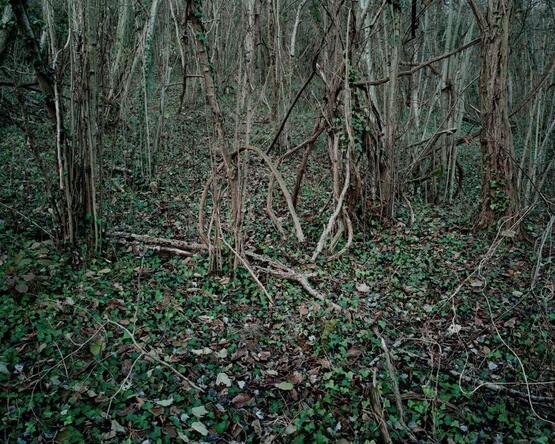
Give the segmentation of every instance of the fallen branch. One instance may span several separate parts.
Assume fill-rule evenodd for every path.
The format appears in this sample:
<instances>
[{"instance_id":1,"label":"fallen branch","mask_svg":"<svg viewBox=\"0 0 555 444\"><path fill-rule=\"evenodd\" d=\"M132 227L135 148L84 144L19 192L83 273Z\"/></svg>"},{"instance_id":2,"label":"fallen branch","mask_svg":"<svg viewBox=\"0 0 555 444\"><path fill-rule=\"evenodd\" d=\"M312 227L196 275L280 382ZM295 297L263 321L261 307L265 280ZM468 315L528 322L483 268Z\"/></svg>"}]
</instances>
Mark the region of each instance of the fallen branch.
<instances>
[{"instance_id":1,"label":"fallen branch","mask_svg":"<svg viewBox=\"0 0 555 444\"><path fill-rule=\"evenodd\" d=\"M392 444L393 442L389 433L386 420L384 414L384 410L382 404L380 395L378 389L373 383L369 388L370 398L371 405L373 413L379 425L381 433L386 444Z\"/></svg>"},{"instance_id":2,"label":"fallen branch","mask_svg":"<svg viewBox=\"0 0 555 444\"><path fill-rule=\"evenodd\" d=\"M310 275L297 272L285 265L273 260L257 254L253 252L246 252L247 255L260 262L268 264L272 268L264 267L257 267L262 271L264 271L274 276L290 281L296 282L302 286L309 295L327 304L336 311L342 312L347 311L337 304L329 300L329 299L312 287L308 279Z\"/></svg>"},{"instance_id":3,"label":"fallen branch","mask_svg":"<svg viewBox=\"0 0 555 444\"><path fill-rule=\"evenodd\" d=\"M107 235L124 244L137 244L142 243L144 247L155 251L159 251L181 256L188 257L198 252L208 250L205 244L187 242L173 239L161 238L122 232L112 232ZM256 266L259 270L280 278L300 284L309 295L325 303L338 312L348 313L348 311L337 304L331 301L312 286L309 280L310 274L298 272L287 266L279 262L253 252L246 252L245 255L260 263L266 264L266 266ZM271 303L273 303L273 299L256 276L253 268L241 257L243 263L258 285L261 287ZM232 249L233 254L238 253ZM224 242L228 247L228 243Z\"/></svg>"},{"instance_id":4,"label":"fallen branch","mask_svg":"<svg viewBox=\"0 0 555 444\"><path fill-rule=\"evenodd\" d=\"M143 243L147 248L183 256L190 256L196 252L208 250L205 244L188 242L174 239L160 238L123 232L111 232L106 235L122 243L126 244Z\"/></svg>"},{"instance_id":5,"label":"fallen branch","mask_svg":"<svg viewBox=\"0 0 555 444\"><path fill-rule=\"evenodd\" d=\"M263 292L266 296L270 303L270 305L273 305L273 298L256 275L252 268L249 264L246 259L241 256L222 236L222 241L236 256L244 266L251 275L259 287Z\"/></svg>"},{"instance_id":6,"label":"fallen branch","mask_svg":"<svg viewBox=\"0 0 555 444\"><path fill-rule=\"evenodd\" d=\"M385 357L387 370L391 381L399 418L398 419L400 425L406 430L410 437L412 441L417 442L416 437L412 433L406 424L404 418L405 418L403 405L399 387L395 368L392 361L388 346L376 327L373 331L380 341L380 345L383 351Z\"/></svg>"}]
</instances>

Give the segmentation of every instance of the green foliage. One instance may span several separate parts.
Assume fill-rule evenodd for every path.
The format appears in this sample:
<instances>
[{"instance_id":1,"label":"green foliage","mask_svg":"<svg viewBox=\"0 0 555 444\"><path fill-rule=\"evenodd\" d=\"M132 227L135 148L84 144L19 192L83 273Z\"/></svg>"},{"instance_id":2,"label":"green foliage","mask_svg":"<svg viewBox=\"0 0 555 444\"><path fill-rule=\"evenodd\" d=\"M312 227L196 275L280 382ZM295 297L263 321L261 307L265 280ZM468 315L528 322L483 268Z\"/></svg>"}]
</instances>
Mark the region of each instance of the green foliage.
<instances>
[{"instance_id":1,"label":"green foliage","mask_svg":"<svg viewBox=\"0 0 555 444\"><path fill-rule=\"evenodd\" d=\"M463 286L453 299L448 298L472 271L490 243L465 228L472 198L452 208L431 208L414 199L415 223L409 228L400 223L388 226L373 218L363 237L356 237L349 253L333 263L322 258L316 266L307 262L305 249L279 237L265 220L246 226L259 254L288 262L297 269L315 273L310 279L315 288L350 314L341 313L310 297L299 285L261 273L260 278L276 301L272 308L248 272L241 268L227 277L208 275L207 257L178 258L162 257L136 246L124 247L111 243L102 255L85 263L77 252L58 250L43 231L30 223L22 223L15 212L4 209L0 217L0 371L0 432L9 442L123 442L230 441L259 442L272 435L285 442L383 442L370 402L369 389L372 384L380 393L385 419L395 442L407 442L410 437L400 424L391 381L375 329L387 340L396 370L408 428L423 442L547 441L550 429L532 414L526 400L482 389L469 396L475 385L460 382L448 370L465 368L465 373L486 381L505 382L520 379L519 362L492 331L486 295L503 338L522 358L531 381L542 381L544 369L553 364L550 323L554 318L548 302L526 292L535 261L528 244L503 245L482 272L488 287ZM155 194L137 173L112 178L124 191L109 190L111 200L105 216L112 228L165 237L194 239L198 191L206 176L192 168L181 152L168 153L164 161L192 174L188 182L179 175L160 174ZM41 227L52 227L39 171L25 161L24 138L16 131L1 130L2 155L7 162L14 155L14 170L0 169L2 202L21 210ZM307 207L303 224L311 243L317 240L327 216L319 211L326 205L329 177L308 182L299 199ZM121 160L133 164L133 147L141 135L134 134L112 140ZM363 114L352 114L358 151L365 135ZM150 356L156 356L205 390L200 393ZM126 332L105 320L109 319L127 328L149 356L142 355ZM253 211L263 213L265 195L252 194ZM205 133L184 121L191 138L201 140ZM460 152L466 167L476 164L472 153ZM261 144L269 137L262 127L253 136ZM453 321L462 327L456 336L447 334ZM168 144L178 146L175 131L168 133ZM292 131L309 119L300 113ZM130 126L139 127L140 115L131 115ZM539 414L549 415L549 408L538 403ZM467 187L474 188L477 175L471 174ZM53 150L44 150L43 157L51 162ZM196 162L209 162L200 149ZM400 210L399 221L408 220L408 213ZM315 155L325 153L323 144L318 144ZM284 162L284 171L295 166ZM202 112L192 116L202 121Z\"/></svg>"}]
</instances>

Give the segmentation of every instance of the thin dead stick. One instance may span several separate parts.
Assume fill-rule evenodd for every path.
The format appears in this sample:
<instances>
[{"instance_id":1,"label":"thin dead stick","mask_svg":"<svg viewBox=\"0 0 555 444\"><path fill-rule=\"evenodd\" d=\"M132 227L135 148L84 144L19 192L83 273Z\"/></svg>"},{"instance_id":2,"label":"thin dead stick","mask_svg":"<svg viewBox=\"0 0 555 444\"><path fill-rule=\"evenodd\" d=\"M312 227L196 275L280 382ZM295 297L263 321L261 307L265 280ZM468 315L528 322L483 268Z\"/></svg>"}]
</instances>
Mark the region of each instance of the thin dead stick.
<instances>
[{"instance_id":1,"label":"thin dead stick","mask_svg":"<svg viewBox=\"0 0 555 444\"><path fill-rule=\"evenodd\" d=\"M128 373L120 385L117 391L111 396L108 407L106 413L106 417L108 417L113 401L115 398L121 391L127 382L130 378L134 367L136 364L144 355L143 353L140 353L138 357L135 359L130 368Z\"/></svg>"},{"instance_id":2,"label":"thin dead stick","mask_svg":"<svg viewBox=\"0 0 555 444\"><path fill-rule=\"evenodd\" d=\"M54 344L60 356L64 369L66 376L67 379L69 379L69 374L68 369L65 362L65 359L56 341Z\"/></svg>"},{"instance_id":3,"label":"thin dead stick","mask_svg":"<svg viewBox=\"0 0 555 444\"><path fill-rule=\"evenodd\" d=\"M153 360L163 366L171 370L172 372L185 381L192 387L196 389L197 391L204 392L204 390L172 366L156 356L153 352L147 352L136 340L134 335L124 326L116 322L109 319L106 319L107 322L111 324L116 326L125 332L131 339L134 345L138 350L141 354L146 355Z\"/></svg>"},{"instance_id":4,"label":"thin dead stick","mask_svg":"<svg viewBox=\"0 0 555 444\"><path fill-rule=\"evenodd\" d=\"M525 383L526 391L526 396L531 410L534 415L540 420L555 426L555 422L547 418L542 417L536 410L533 403L532 395L528 381L528 376L526 370L522 361L520 357L509 344L508 344L499 331L494 319L492 308L488 297L487 296L484 291L482 291L485 297L492 324L495 330L496 334L498 338L503 344L513 355L516 359L520 367L523 377ZM461 373L461 377L463 376ZM460 386L460 379L459 384Z\"/></svg>"},{"instance_id":5,"label":"thin dead stick","mask_svg":"<svg viewBox=\"0 0 555 444\"><path fill-rule=\"evenodd\" d=\"M224 244L230 249L241 262L247 270L251 275L259 287L263 292L266 296L270 303L270 305L273 305L273 298L256 275L253 270L248 263L223 237L221 239Z\"/></svg>"},{"instance_id":6,"label":"thin dead stick","mask_svg":"<svg viewBox=\"0 0 555 444\"><path fill-rule=\"evenodd\" d=\"M525 382L500 382L494 383L485 381L465 375L457 370L451 369L448 373L460 380L458 381L464 381L475 386L470 392L465 392L463 389L462 392L468 395L472 395L480 389L483 388L499 392L503 392L517 397L526 399L530 396L526 393L507 387L509 385L550 385L555 384L555 381ZM398 351L423 362L429 365L429 358L399 347ZM551 402L555 401L555 398L546 396L535 395L531 395L531 399L536 402Z\"/></svg>"},{"instance_id":7,"label":"thin dead stick","mask_svg":"<svg viewBox=\"0 0 555 444\"><path fill-rule=\"evenodd\" d=\"M555 221L555 216L552 215L541 237L540 243L537 255L538 256L530 288L534 289L539 278L541 266L541 262L543 250L547 239L550 234L551 236L553 226Z\"/></svg>"},{"instance_id":8,"label":"thin dead stick","mask_svg":"<svg viewBox=\"0 0 555 444\"><path fill-rule=\"evenodd\" d=\"M313 68L309 76L305 82L302 86L298 91L281 122L280 126L273 139L265 154L269 154L277 143L285 125L289 118L296 104L302 95L305 90L312 80L316 74L316 61L320 52L319 48L312 62Z\"/></svg>"},{"instance_id":9,"label":"thin dead stick","mask_svg":"<svg viewBox=\"0 0 555 444\"><path fill-rule=\"evenodd\" d=\"M470 393L470 396L483 387L494 391L505 392L512 395L537 402L551 402L555 401L555 398L551 397L535 395L524 393L501 384L488 382L465 375L455 370L450 370L449 373L454 376L468 383L475 385L475 386Z\"/></svg>"},{"instance_id":10,"label":"thin dead stick","mask_svg":"<svg viewBox=\"0 0 555 444\"><path fill-rule=\"evenodd\" d=\"M551 73L555 68L555 53L554 53L548 66L546 70L541 74L539 78L535 84L525 97L510 113L509 118L513 117L522 110L537 93L541 88L547 79L548 80Z\"/></svg>"},{"instance_id":11,"label":"thin dead stick","mask_svg":"<svg viewBox=\"0 0 555 444\"><path fill-rule=\"evenodd\" d=\"M0 201L0 205L1 205L9 210L14 212L26 220L49 236L51 239L55 239L55 237L53 234L42 227L37 223L16 209L1 202Z\"/></svg>"},{"instance_id":12,"label":"thin dead stick","mask_svg":"<svg viewBox=\"0 0 555 444\"><path fill-rule=\"evenodd\" d=\"M458 53L470 47L475 45L481 41L481 37L473 40L468 43L461 46L449 52L433 58L426 61L422 62L414 67L407 71L402 71L398 73L397 77L401 77L408 76L412 75L418 71L432 64L442 60ZM356 86L371 85L380 85L386 83L390 81L390 77L386 77L381 79L375 80L365 80L352 83Z\"/></svg>"},{"instance_id":13,"label":"thin dead stick","mask_svg":"<svg viewBox=\"0 0 555 444\"><path fill-rule=\"evenodd\" d=\"M377 337L379 338L381 347L384 353L387 368L391 381L399 418L399 422L404 429L409 433L409 435L413 441L417 441L415 437L410 430L406 424L404 418L404 410L401 396L396 374L395 368L392 361L390 352L384 339L380 334L376 326L373 330Z\"/></svg>"}]
</instances>

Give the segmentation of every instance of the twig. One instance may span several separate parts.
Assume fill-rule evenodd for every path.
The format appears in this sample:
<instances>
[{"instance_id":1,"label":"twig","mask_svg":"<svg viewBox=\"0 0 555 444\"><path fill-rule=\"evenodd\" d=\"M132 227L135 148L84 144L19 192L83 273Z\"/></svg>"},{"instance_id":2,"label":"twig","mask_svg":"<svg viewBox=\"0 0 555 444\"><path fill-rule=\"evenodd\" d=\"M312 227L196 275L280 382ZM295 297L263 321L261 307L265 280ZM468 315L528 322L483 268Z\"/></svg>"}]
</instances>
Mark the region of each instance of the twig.
<instances>
[{"instance_id":1,"label":"twig","mask_svg":"<svg viewBox=\"0 0 555 444\"><path fill-rule=\"evenodd\" d=\"M23 218L28 221L33 225L46 234L52 239L54 240L55 236L50 232L42 227L37 223L16 209L7 205L2 202L0 202L0 206L1 205L10 210L16 213Z\"/></svg>"},{"instance_id":2,"label":"twig","mask_svg":"<svg viewBox=\"0 0 555 444\"><path fill-rule=\"evenodd\" d=\"M273 298L258 278L249 264L223 237L221 239L224 244L232 251L245 267L251 275L259 287L263 292L266 296L270 303L270 305L273 305Z\"/></svg>"},{"instance_id":3,"label":"twig","mask_svg":"<svg viewBox=\"0 0 555 444\"><path fill-rule=\"evenodd\" d=\"M132 364L128 373L120 385L117 391L111 396L108 407L106 413L106 417L108 417L111 407L113 401L123 388L129 379L132 373L133 369L137 362L141 359L144 354L141 352L137 358L136 358Z\"/></svg>"},{"instance_id":4,"label":"twig","mask_svg":"<svg viewBox=\"0 0 555 444\"><path fill-rule=\"evenodd\" d=\"M422 62L414 67L407 71L402 71L398 73L397 77L401 77L408 76L412 75L418 71L432 64L442 60L460 52L480 42L482 38L477 38L451 51L441 55L435 57L426 61ZM386 77L381 79L375 80L363 80L352 83L357 86L370 85L380 85L386 83L390 81L390 77Z\"/></svg>"},{"instance_id":5,"label":"twig","mask_svg":"<svg viewBox=\"0 0 555 444\"><path fill-rule=\"evenodd\" d=\"M469 394L473 394L481 388L485 388L496 391L505 392L512 395L523 398L532 400L536 402L551 402L555 401L555 398L551 397L535 395L524 393L514 389L512 389L501 384L493 383L484 381L479 379L473 378L455 370L450 370L449 373L454 376L468 383L471 383L476 386Z\"/></svg>"},{"instance_id":6,"label":"twig","mask_svg":"<svg viewBox=\"0 0 555 444\"><path fill-rule=\"evenodd\" d=\"M65 359L56 341L54 344L60 356L64 369L66 376L67 379L69 379L69 374L68 369L65 362Z\"/></svg>"},{"instance_id":7,"label":"twig","mask_svg":"<svg viewBox=\"0 0 555 444\"><path fill-rule=\"evenodd\" d=\"M555 222L555 216L552 215L541 237L537 255L538 256L530 288L533 289L535 288L537 280L538 280L541 267L541 263L542 255L545 243L549 235L551 235L554 222Z\"/></svg>"},{"instance_id":8,"label":"twig","mask_svg":"<svg viewBox=\"0 0 555 444\"><path fill-rule=\"evenodd\" d=\"M259 267L259 269L279 278L299 283L304 288L308 294L321 301L327 304L335 310L341 312L345 312L346 310L330 300L315 289L313 288L308 279L309 275L297 272L285 265L273 260L257 254L253 252L247 252L246 254L254 259L267 264L273 268Z\"/></svg>"},{"instance_id":9,"label":"twig","mask_svg":"<svg viewBox=\"0 0 555 444\"><path fill-rule=\"evenodd\" d=\"M163 366L171 370L172 372L185 381L191 386L197 390L197 391L204 392L204 390L172 366L156 356L153 351L147 352L136 340L134 335L124 326L116 322L109 319L106 319L107 322L111 324L116 326L125 332L131 339L134 345L141 353L141 354L146 355L153 360Z\"/></svg>"},{"instance_id":10,"label":"twig","mask_svg":"<svg viewBox=\"0 0 555 444\"><path fill-rule=\"evenodd\" d=\"M395 368L392 361L390 352L384 339L380 334L376 326L372 329L378 338L379 338L381 347L384 353L387 368L390 379L392 383L392 387L398 412L399 420L400 425L406 430L413 441L417 441L415 437L410 430L406 424L404 418L404 410L401 396L398 384Z\"/></svg>"}]
</instances>

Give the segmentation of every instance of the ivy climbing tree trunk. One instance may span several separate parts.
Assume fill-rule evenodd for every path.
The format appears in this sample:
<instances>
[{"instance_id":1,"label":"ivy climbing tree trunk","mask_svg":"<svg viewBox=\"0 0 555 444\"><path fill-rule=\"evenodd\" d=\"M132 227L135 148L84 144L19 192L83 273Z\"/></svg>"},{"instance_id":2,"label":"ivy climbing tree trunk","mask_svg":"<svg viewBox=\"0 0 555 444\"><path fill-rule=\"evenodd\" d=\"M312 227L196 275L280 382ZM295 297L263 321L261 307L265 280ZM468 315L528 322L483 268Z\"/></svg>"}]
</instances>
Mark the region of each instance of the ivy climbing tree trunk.
<instances>
[{"instance_id":1,"label":"ivy climbing tree trunk","mask_svg":"<svg viewBox=\"0 0 555 444\"><path fill-rule=\"evenodd\" d=\"M510 20L513 0L489 0L488 8L485 14L475 0L468 0L482 32L481 49L480 87L482 129L480 139L482 162L481 191L480 207L477 220L477 227L484 229L492 225L502 216L514 217L518 211L519 206L514 167L514 150L508 110L508 67Z\"/></svg>"},{"instance_id":2,"label":"ivy climbing tree trunk","mask_svg":"<svg viewBox=\"0 0 555 444\"><path fill-rule=\"evenodd\" d=\"M101 5L99 0L90 0L85 6L82 1L72 0L69 13L71 32L70 52L71 64L71 81L73 88L71 99L72 161L70 167L70 188L73 194L73 211L77 225L76 232L86 241L89 248L99 250L101 241L100 217L97 187L98 163L97 158L101 143L101 132L99 126L99 75L100 61L98 47L98 23Z\"/></svg>"}]
</instances>

